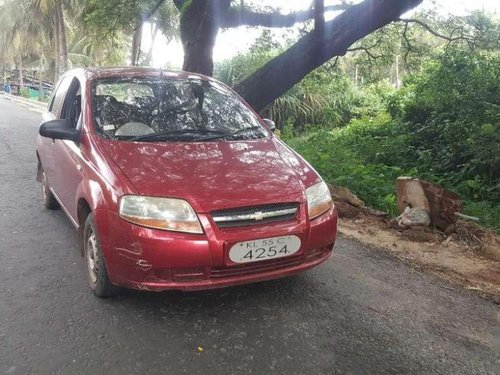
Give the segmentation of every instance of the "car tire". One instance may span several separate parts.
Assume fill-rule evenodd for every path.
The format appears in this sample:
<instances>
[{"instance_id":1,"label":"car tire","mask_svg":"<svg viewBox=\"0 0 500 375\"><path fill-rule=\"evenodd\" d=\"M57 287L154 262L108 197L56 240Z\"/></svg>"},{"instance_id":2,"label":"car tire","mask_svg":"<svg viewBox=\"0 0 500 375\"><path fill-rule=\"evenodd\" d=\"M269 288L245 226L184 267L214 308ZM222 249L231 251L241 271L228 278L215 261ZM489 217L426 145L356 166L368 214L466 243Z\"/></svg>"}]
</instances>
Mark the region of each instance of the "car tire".
<instances>
[{"instance_id":1,"label":"car tire","mask_svg":"<svg viewBox=\"0 0 500 375\"><path fill-rule=\"evenodd\" d=\"M42 169L41 174L41 186L43 203L46 208L51 210L55 210L59 208L60 206L51 191L50 188L47 177L44 171Z\"/></svg>"},{"instance_id":2,"label":"car tire","mask_svg":"<svg viewBox=\"0 0 500 375\"><path fill-rule=\"evenodd\" d=\"M110 281L106 267L103 255L92 212L87 217L84 225L83 238L83 243L84 257L86 265L88 278L90 287L95 295L102 298L114 296L120 292L121 288L115 285Z\"/></svg>"}]
</instances>

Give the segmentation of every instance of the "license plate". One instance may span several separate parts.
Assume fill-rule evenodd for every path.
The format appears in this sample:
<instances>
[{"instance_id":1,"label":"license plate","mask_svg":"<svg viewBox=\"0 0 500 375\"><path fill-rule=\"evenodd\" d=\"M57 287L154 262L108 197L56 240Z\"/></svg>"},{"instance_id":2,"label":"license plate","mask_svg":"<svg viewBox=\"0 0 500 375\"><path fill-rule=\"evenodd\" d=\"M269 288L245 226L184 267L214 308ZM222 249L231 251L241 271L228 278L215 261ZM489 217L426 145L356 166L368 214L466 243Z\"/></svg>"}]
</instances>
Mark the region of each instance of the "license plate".
<instances>
[{"instance_id":1,"label":"license plate","mask_svg":"<svg viewBox=\"0 0 500 375\"><path fill-rule=\"evenodd\" d=\"M299 251L301 243L300 238L293 235L285 236L247 241L237 243L230 248L229 253L229 258L236 263L246 263L266 260L280 258L292 255Z\"/></svg>"}]
</instances>

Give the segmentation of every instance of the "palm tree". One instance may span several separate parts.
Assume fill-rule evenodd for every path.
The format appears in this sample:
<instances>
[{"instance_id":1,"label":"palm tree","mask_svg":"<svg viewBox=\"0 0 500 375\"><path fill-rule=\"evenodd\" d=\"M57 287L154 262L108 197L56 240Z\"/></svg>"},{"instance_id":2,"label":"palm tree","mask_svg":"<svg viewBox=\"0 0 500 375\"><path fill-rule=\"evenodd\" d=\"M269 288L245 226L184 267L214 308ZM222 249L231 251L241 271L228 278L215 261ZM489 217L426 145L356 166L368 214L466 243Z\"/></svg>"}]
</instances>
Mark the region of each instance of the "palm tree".
<instances>
[{"instance_id":1,"label":"palm tree","mask_svg":"<svg viewBox=\"0 0 500 375\"><path fill-rule=\"evenodd\" d=\"M49 43L44 33L40 31L40 25L44 23L37 12L31 13L24 2L11 1L6 3L1 4L0 21L0 38L1 44L8 47L0 49L0 64L7 68L15 65L20 72L19 77L19 83L22 88L23 84L23 70L25 63L29 63L38 62L41 66L45 65L45 49Z\"/></svg>"},{"instance_id":2,"label":"palm tree","mask_svg":"<svg viewBox=\"0 0 500 375\"><path fill-rule=\"evenodd\" d=\"M33 12L37 12L43 16L47 20L52 24L44 30L47 34L52 34L54 50L54 81L56 81L61 74L67 70L68 62L67 42L65 16L63 6L68 5L68 2L63 3L64 0L23 0L28 8Z\"/></svg>"},{"instance_id":3,"label":"palm tree","mask_svg":"<svg viewBox=\"0 0 500 375\"><path fill-rule=\"evenodd\" d=\"M141 56L141 29L147 24L154 30L153 34L163 33L169 40L178 34L178 11L171 1L161 3L157 0L107 0L106 2L98 0L0 0L0 44L9 48L0 48L0 66L11 68L14 64L22 70L24 66L37 64L51 74L51 78L57 79L68 67L106 64L111 65L123 64L132 40L132 64L150 65L152 57L152 48ZM134 38L129 37L134 34Z\"/></svg>"}]
</instances>

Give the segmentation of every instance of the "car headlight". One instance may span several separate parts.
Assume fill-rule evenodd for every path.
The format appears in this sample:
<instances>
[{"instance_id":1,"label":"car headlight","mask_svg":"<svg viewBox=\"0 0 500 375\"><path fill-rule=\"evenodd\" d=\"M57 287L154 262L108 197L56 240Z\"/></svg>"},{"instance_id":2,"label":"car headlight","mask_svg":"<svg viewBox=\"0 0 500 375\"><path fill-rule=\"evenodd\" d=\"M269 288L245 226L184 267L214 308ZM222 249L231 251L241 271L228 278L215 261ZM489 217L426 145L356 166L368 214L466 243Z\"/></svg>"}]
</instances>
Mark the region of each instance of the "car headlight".
<instances>
[{"instance_id":1,"label":"car headlight","mask_svg":"<svg viewBox=\"0 0 500 375\"><path fill-rule=\"evenodd\" d=\"M204 233L197 216L190 204L184 200L180 199L154 197L136 196L128 195L121 198L119 209L119 214L121 218L132 223L146 227L157 229L174 231L192 233Z\"/></svg>"},{"instance_id":2,"label":"car headlight","mask_svg":"<svg viewBox=\"0 0 500 375\"><path fill-rule=\"evenodd\" d=\"M329 210L333 205L333 203L329 189L327 185L324 181L320 182L306 189L306 194L308 206L308 211L309 219L313 219L321 215Z\"/></svg>"}]
</instances>

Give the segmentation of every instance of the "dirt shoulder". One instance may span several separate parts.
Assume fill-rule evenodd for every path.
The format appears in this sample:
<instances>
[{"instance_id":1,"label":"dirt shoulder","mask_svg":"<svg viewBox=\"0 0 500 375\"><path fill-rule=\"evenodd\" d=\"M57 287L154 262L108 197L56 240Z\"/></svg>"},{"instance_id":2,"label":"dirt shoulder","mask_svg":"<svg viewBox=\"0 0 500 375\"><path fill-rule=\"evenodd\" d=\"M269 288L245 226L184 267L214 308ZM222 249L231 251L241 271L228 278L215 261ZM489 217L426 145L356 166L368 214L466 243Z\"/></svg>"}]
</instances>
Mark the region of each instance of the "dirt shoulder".
<instances>
[{"instance_id":1,"label":"dirt shoulder","mask_svg":"<svg viewBox=\"0 0 500 375\"><path fill-rule=\"evenodd\" d=\"M452 236L448 237L438 232L422 232L414 231L410 232L392 228L382 219L361 214L354 218L341 218L339 225L339 232L346 237L357 240L374 248L389 252L398 258L404 260L421 269L432 272L440 277L454 282L470 290L476 291L482 296L500 305L500 261L489 259L481 254L466 242Z\"/></svg>"}]
</instances>

